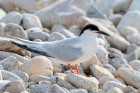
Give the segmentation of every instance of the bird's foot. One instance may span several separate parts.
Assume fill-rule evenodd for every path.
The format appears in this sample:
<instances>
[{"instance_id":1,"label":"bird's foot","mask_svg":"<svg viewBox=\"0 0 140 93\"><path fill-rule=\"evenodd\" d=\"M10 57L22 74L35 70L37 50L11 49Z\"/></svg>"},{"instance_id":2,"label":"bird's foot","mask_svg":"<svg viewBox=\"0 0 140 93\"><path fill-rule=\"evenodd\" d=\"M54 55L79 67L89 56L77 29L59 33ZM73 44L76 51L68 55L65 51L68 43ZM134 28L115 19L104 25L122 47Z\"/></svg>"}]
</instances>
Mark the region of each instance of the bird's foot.
<instances>
[{"instance_id":1,"label":"bird's foot","mask_svg":"<svg viewBox=\"0 0 140 93\"><path fill-rule=\"evenodd\" d=\"M70 69L71 73L81 75L79 72L78 67L77 63L76 65L75 63L75 70L77 71L73 71L70 64L68 64L68 68Z\"/></svg>"}]
</instances>

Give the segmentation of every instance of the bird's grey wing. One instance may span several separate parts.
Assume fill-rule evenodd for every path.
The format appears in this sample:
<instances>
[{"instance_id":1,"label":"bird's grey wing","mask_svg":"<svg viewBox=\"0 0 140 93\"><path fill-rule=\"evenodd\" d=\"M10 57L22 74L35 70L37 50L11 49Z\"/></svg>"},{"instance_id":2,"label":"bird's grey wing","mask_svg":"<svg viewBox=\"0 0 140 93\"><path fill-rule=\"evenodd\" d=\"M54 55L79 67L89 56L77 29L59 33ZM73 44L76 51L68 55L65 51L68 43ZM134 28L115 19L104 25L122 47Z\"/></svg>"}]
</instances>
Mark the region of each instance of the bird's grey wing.
<instances>
[{"instance_id":1,"label":"bird's grey wing","mask_svg":"<svg viewBox=\"0 0 140 93\"><path fill-rule=\"evenodd\" d=\"M74 38L68 39L58 42L56 42L50 46L53 46L51 47L47 50L46 50L48 54L52 55L53 57L58 59L64 61L68 62L73 61L79 58L83 55L82 46L82 44L81 44L79 39Z\"/></svg>"}]
</instances>

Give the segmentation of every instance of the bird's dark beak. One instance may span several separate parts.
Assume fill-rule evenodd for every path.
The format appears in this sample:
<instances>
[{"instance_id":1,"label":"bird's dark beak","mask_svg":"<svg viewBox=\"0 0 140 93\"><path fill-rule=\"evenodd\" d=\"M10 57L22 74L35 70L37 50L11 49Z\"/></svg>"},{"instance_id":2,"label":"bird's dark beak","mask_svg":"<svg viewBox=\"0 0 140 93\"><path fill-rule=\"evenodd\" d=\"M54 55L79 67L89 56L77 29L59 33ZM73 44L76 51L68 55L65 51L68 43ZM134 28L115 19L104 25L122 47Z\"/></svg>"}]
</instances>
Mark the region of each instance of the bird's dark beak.
<instances>
[{"instance_id":1,"label":"bird's dark beak","mask_svg":"<svg viewBox=\"0 0 140 93\"><path fill-rule=\"evenodd\" d=\"M102 31L98 31L97 33L105 35L110 36L110 35Z\"/></svg>"}]
</instances>

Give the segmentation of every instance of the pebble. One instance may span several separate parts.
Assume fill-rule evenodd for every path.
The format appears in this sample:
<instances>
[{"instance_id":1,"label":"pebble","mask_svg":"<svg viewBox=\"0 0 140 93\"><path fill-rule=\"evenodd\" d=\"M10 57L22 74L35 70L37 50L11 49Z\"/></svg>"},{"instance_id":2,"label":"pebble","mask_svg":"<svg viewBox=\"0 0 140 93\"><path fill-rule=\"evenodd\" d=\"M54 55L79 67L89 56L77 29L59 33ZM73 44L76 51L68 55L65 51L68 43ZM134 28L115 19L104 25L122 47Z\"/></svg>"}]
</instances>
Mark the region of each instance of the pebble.
<instances>
[{"instance_id":1,"label":"pebble","mask_svg":"<svg viewBox=\"0 0 140 93\"><path fill-rule=\"evenodd\" d=\"M110 89L105 93L123 93L123 92L120 88L114 87ZM128 93L128 92L127 91L127 93Z\"/></svg>"},{"instance_id":2,"label":"pebble","mask_svg":"<svg viewBox=\"0 0 140 93\"><path fill-rule=\"evenodd\" d=\"M6 17L6 11L2 8L0 8L0 21L5 15Z\"/></svg>"},{"instance_id":3,"label":"pebble","mask_svg":"<svg viewBox=\"0 0 140 93\"><path fill-rule=\"evenodd\" d=\"M50 42L60 40L66 39L66 37L62 34L58 32L52 32L48 38L49 43Z\"/></svg>"},{"instance_id":4,"label":"pebble","mask_svg":"<svg viewBox=\"0 0 140 93\"><path fill-rule=\"evenodd\" d=\"M130 44L127 48L127 54L131 53L131 52L135 51L135 48L136 50L138 46L135 44Z\"/></svg>"},{"instance_id":5,"label":"pebble","mask_svg":"<svg viewBox=\"0 0 140 93\"><path fill-rule=\"evenodd\" d=\"M137 43L140 39L140 35L138 34L131 34L133 35L129 35L126 37L129 42L133 44L137 44Z\"/></svg>"},{"instance_id":6,"label":"pebble","mask_svg":"<svg viewBox=\"0 0 140 93\"><path fill-rule=\"evenodd\" d=\"M123 57L123 55L121 51L115 48L109 48L107 49L110 53L115 54L119 55L117 56Z\"/></svg>"},{"instance_id":7,"label":"pebble","mask_svg":"<svg viewBox=\"0 0 140 93\"><path fill-rule=\"evenodd\" d=\"M27 84L29 80L29 75L25 72L18 70L12 70L14 71L10 71L20 77L23 81Z\"/></svg>"},{"instance_id":8,"label":"pebble","mask_svg":"<svg viewBox=\"0 0 140 93\"><path fill-rule=\"evenodd\" d=\"M26 31L29 38L31 40L39 39L43 41L48 41L49 34L45 32L43 32L40 28L36 27L31 27L33 28L30 28L26 30L24 31Z\"/></svg>"},{"instance_id":9,"label":"pebble","mask_svg":"<svg viewBox=\"0 0 140 93\"><path fill-rule=\"evenodd\" d=\"M79 36L81 32L81 29L77 26L71 26L68 30L77 36Z\"/></svg>"},{"instance_id":10,"label":"pebble","mask_svg":"<svg viewBox=\"0 0 140 93\"><path fill-rule=\"evenodd\" d=\"M127 84L132 86L138 88L140 87L140 82L139 84L140 81L140 77L139 79L140 75L140 72L138 72L134 70L127 68L120 67L117 71L117 76L123 79Z\"/></svg>"},{"instance_id":11,"label":"pebble","mask_svg":"<svg viewBox=\"0 0 140 93\"><path fill-rule=\"evenodd\" d=\"M113 78L114 78L114 77L109 70L98 65L91 65L90 68L94 76L98 79L103 76L109 76Z\"/></svg>"},{"instance_id":12,"label":"pebble","mask_svg":"<svg viewBox=\"0 0 140 93\"><path fill-rule=\"evenodd\" d=\"M138 60L132 60L134 61L130 61L129 64L134 70L139 70L140 68L140 61Z\"/></svg>"},{"instance_id":13,"label":"pebble","mask_svg":"<svg viewBox=\"0 0 140 93\"><path fill-rule=\"evenodd\" d=\"M84 89L69 89L69 93L89 93Z\"/></svg>"},{"instance_id":14,"label":"pebble","mask_svg":"<svg viewBox=\"0 0 140 93\"><path fill-rule=\"evenodd\" d=\"M29 29L33 27L39 27L41 30L43 28L41 23L40 20L36 15L27 13L23 13L22 16L23 17L22 20L22 25L24 29Z\"/></svg>"},{"instance_id":15,"label":"pebble","mask_svg":"<svg viewBox=\"0 0 140 93\"><path fill-rule=\"evenodd\" d=\"M110 88L114 88L115 87L120 88L122 91L126 86L118 82L114 81L109 81L107 82L103 85L103 89L104 91L108 91Z\"/></svg>"},{"instance_id":16,"label":"pebble","mask_svg":"<svg viewBox=\"0 0 140 93\"><path fill-rule=\"evenodd\" d=\"M0 64L3 66L4 70L10 71L14 70L18 70L19 69L19 65L18 61L16 57L11 56L9 57L8 57L0 61Z\"/></svg>"},{"instance_id":17,"label":"pebble","mask_svg":"<svg viewBox=\"0 0 140 93\"><path fill-rule=\"evenodd\" d=\"M21 81L15 80L13 81L11 81L8 83L3 87L2 88L1 90L0 88L0 93L8 93L6 92L11 93L20 93L24 91L26 91L26 89L24 85ZM1 84L6 81L1 81L0 84Z\"/></svg>"},{"instance_id":18,"label":"pebble","mask_svg":"<svg viewBox=\"0 0 140 93\"><path fill-rule=\"evenodd\" d=\"M19 12L13 11L11 12L10 12L0 20L2 22L6 24L10 23L14 23L15 24L20 25L22 18L22 16Z\"/></svg>"},{"instance_id":19,"label":"pebble","mask_svg":"<svg viewBox=\"0 0 140 93\"><path fill-rule=\"evenodd\" d=\"M7 35L12 36L13 36L17 37L28 40L28 35L27 34L22 27L16 24L12 23L9 23L4 27L3 32L3 36L9 36Z\"/></svg>"},{"instance_id":20,"label":"pebble","mask_svg":"<svg viewBox=\"0 0 140 93\"><path fill-rule=\"evenodd\" d=\"M115 76L116 72L115 66L114 68L111 64L107 64L103 67L107 69L111 72L111 74Z\"/></svg>"},{"instance_id":21,"label":"pebble","mask_svg":"<svg viewBox=\"0 0 140 93\"><path fill-rule=\"evenodd\" d=\"M65 80L69 82L71 84L78 88L86 89L88 91L94 91L98 90L98 85L99 83L96 78L92 77L87 77L79 75L75 75L75 74L68 73L65 77Z\"/></svg>"},{"instance_id":22,"label":"pebble","mask_svg":"<svg viewBox=\"0 0 140 93\"><path fill-rule=\"evenodd\" d=\"M138 93L132 86L128 86L124 88L123 91L125 93Z\"/></svg>"},{"instance_id":23,"label":"pebble","mask_svg":"<svg viewBox=\"0 0 140 93\"><path fill-rule=\"evenodd\" d=\"M5 23L1 22L0 23L0 36L4 35L3 34L3 30L6 25Z\"/></svg>"},{"instance_id":24,"label":"pebble","mask_svg":"<svg viewBox=\"0 0 140 93\"><path fill-rule=\"evenodd\" d=\"M25 72L29 75L31 80L35 80L35 78L37 75L52 76L53 74L53 68L51 63L50 60L43 56L37 56L33 58L28 61L21 66L20 70Z\"/></svg>"}]
</instances>

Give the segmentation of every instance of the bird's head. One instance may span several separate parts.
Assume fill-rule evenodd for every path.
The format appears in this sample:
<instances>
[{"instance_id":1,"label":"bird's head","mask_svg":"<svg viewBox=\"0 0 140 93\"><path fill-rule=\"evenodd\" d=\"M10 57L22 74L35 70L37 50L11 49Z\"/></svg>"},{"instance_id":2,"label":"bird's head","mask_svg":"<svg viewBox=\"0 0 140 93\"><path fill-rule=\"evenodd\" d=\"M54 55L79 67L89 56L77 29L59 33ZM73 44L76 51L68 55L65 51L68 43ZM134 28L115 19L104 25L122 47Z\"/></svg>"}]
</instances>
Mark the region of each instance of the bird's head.
<instances>
[{"instance_id":1,"label":"bird's head","mask_svg":"<svg viewBox=\"0 0 140 93\"><path fill-rule=\"evenodd\" d=\"M93 24L89 24L85 26L81 32L80 35L84 33L86 31L87 31L92 34L101 34L105 35L110 36L110 35L104 32L99 30L98 26L97 26Z\"/></svg>"}]
</instances>

